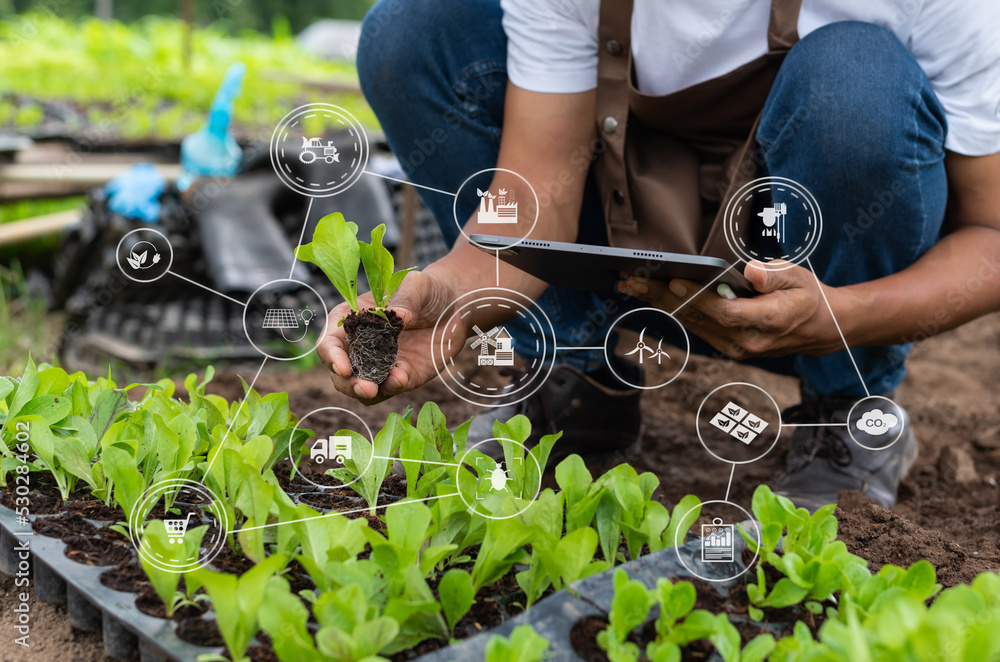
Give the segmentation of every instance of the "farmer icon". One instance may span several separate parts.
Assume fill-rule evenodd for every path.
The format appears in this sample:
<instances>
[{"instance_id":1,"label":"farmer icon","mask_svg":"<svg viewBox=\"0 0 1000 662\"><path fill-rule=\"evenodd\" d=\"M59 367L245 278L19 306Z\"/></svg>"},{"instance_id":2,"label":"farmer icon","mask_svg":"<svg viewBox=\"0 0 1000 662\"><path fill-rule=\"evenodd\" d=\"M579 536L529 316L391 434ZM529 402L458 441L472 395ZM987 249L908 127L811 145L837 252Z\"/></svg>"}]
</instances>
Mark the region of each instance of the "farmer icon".
<instances>
[{"instance_id":1,"label":"farmer icon","mask_svg":"<svg viewBox=\"0 0 1000 662\"><path fill-rule=\"evenodd\" d=\"M299 156L299 160L306 165L312 163L321 157L327 163L331 164L336 162L340 163L340 155L333 141L328 141L325 146L320 138L308 138L303 136L303 144Z\"/></svg>"},{"instance_id":2,"label":"farmer icon","mask_svg":"<svg viewBox=\"0 0 1000 662\"><path fill-rule=\"evenodd\" d=\"M344 435L342 436L335 436L328 438L318 439L310 449L310 459L320 464L334 456L337 463L342 464L351 459L352 455L351 437Z\"/></svg>"},{"instance_id":3,"label":"farmer icon","mask_svg":"<svg viewBox=\"0 0 1000 662\"><path fill-rule=\"evenodd\" d=\"M186 518L182 519L168 519L164 521L168 538L170 544L183 544L184 535L187 531L190 519L193 513L189 512Z\"/></svg>"}]
</instances>

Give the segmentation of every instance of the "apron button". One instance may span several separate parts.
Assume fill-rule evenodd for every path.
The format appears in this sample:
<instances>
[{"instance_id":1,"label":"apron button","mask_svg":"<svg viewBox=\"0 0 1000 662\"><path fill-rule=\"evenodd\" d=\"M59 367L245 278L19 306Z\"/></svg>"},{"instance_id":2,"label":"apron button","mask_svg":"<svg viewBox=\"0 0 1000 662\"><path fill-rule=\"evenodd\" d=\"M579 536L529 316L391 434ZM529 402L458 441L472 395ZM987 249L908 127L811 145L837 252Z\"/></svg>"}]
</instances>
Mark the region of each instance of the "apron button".
<instances>
[{"instance_id":1,"label":"apron button","mask_svg":"<svg viewBox=\"0 0 1000 662\"><path fill-rule=\"evenodd\" d=\"M619 205L623 205L625 201L625 196L622 190L617 189L613 191L613 198L615 202Z\"/></svg>"},{"instance_id":2,"label":"apron button","mask_svg":"<svg viewBox=\"0 0 1000 662\"><path fill-rule=\"evenodd\" d=\"M605 47L608 53L615 56L618 56L622 54L623 50L622 44L617 40L612 39L607 42L606 43Z\"/></svg>"},{"instance_id":3,"label":"apron button","mask_svg":"<svg viewBox=\"0 0 1000 662\"><path fill-rule=\"evenodd\" d=\"M618 120L613 116L608 116L603 119L602 124L602 130L607 134L611 134L615 133L619 125Z\"/></svg>"}]
</instances>

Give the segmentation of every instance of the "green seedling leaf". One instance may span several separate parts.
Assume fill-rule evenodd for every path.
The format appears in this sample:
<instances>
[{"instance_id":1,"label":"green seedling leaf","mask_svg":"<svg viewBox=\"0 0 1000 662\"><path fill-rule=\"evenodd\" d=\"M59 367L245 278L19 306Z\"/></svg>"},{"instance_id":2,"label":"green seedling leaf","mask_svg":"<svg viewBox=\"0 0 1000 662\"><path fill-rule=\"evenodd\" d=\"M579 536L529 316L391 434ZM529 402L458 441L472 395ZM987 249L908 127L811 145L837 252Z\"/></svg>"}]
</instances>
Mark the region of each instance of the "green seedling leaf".
<instances>
[{"instance_id":1,"label":"green seedling leaf","mask_svg":"<svg viewBox=\"0 0 1000 662\"><path fill-rule=\"evenodd\" d=\"M476 592L484 586L494 582L505 574L516 563L522 560L527 555L521 547L530 539L532 532L517 518L497 520L489 520L486 526L486 534L472 571L472 576Z\"/></svg>"},{"instance_id":2,"label":"green seedling leaf","mask_svg":"<svg viewBox=\"0 0 1000 662\"><path fill-rule=\"evenodd\" d=\"M608 615L609 627L618 642L624 642L635 628L642 624L647 619L653 603L648 591L641 581L629 579L627 573L621 569L617 569L613 577L614 591L610 611Z\"/></svg>"},{"instance_id":3,"label":"green seedling leaf","mask_svg":"<svg viewBox=\"0 0 1000 662\"><path fill-rule=\"evenodd\" d=\"M676 504L672 512L670 522L661 539L663 547L669 548L686 542L687 534L700 515L700 499L692 495L687 495Z\"/></svg>"},{"instance_id":4,"label":"green seedling leaf","mask_svg":"<svg viewBox=\"0 0 1000 662\"><path fill-rule=\"evenodd\" d=\"M531 625L520 625L513 630L509 639L496 634L490 639L486 646L484 662L540 662L550 656L549 651L549 641L536 633Z\"/></svg>"},{"instance_id":5,"label":"green seedling leaf","mask_svg":"<svg viewBox=\"0 0 1000 662\"><path fill-rule=\"evenodd\" d=\"M89 415L89 420L93 427L98 440L101 441L118 416L124 413L135 411L135 407L130 403L126 391L112 388L107 388L100 393Z\"/></svg>"},{"instance_id":6,"label":"green seedling leaf","mask_svg":"<svg viewBox=\"0 0 1000 662\"><path fill-rule=\"evenodd\" d=\"M146 487L145 480L136 467L135 450L135 441L131 444L123 443L115 443L104 448L101 454L103 469L109 483L109 489L113 484L113 496L128 517L141 497Z\"/></svg>"},{"instance_id":7,"label":"green seedling leaf","mask_svg":"<svg viewBox=\"0 0 1000 662\"><path fill-rule=\"evenodd\" d=\"M296 256L299 260L317 264L341 295L349 304L354 312L358 312L357 289L357 278L361 257L357 236L357 225L346 221L341 213L334 213L321 218L315 229L311 243L300 246L296 251Z\"/></svg>"},{"instance_id":8,"label":"green seedling leaf","mask_svg":"<svg viewBox=\"0 0 1000 662\"><path fill-rule=\"evenodd\" d=\"M44 419L46 425L53 426L69 416L72 410L72 402L68 397L46 394L37 396L24 405L18 413L19 418L30 416L38 416Z\"/></svg>"},{"instance_id":9,"label":"green seedling leaf","mask_svg":"<svg viewBox=\"0 0 1000 662\"><path fill-rule=\"evenodd\" d=\"M257 564L239 578L233 575L214 572L203 568L193 572L210 596L216 615L218 626L230 655L233 660L242 660L248 645L259 629L258 615L270 580L276 572L284 568L287 559L282 555L274 555Z\"/></svg>"},{"instance_id":10,"label":"green seedling leaf","mask_svg":"<svg viewBox=\"0 0 1000 662\"><path fill-rule=\"evenodd\" d=\"M456 625L468 612L474 601L475 593L471 577L468 572L458 569L452 569L445 573L438 586L438 594L449 629L453 634Z\"/></svg>"},{"instance_id":11,"label":"green seedling leaf","mask_svg":"<svg viewBox=\"0 0 1000 662\"><path fill-rule=\"evenodd\" d=\"M382 242L386 229L385 224L380 224L371 231L371 244L359 243L360 255L376 308L380 310L386 307L388 283L394 269L394 262L391 253L384 247Z\"/></svg>"},{"instance_id":12,"label":"green seedling leaf","mask_svg":"<svg viewBox=\"0 0 1000 662\"><path fill-rule=\"evenodd\" d=\"M24 371L8 405L7 414L7 420L11 421L19 416L23 407L34 398L38 391L39 383L38 373L34 362L30 354Z\"/></svg>"},{"instance_id":13,"label":"green seedling leaf","mask_svg":"<svg viewBox=\"0 0 1000 662\"><path fill-rule=\"evenodd\" d=\"M178 605L178 597L184 597L176 591L180 581L181 573L171 571L151 562L150 555L168 567L174 566L179 567L188 563L190 559L195 558L206 530L206 526L192 527L186 531L181 544L177 544L168 536L164 522L158 519L154 519L144 526L140 543L145 553L139 555L140 562L155 591L164 604L167 617L171 619ZM194 592L189 585L188 589L191 594Z\"/></svg>"},{"instance_id":14,"label":"green seedling leaf","mask_svg":"<svg viewBox=\"0 0 1000 662\"><path fill-rule=\"evenodd\" d=\"M316 660L320 662L333 662L333 658L322 654L316 650L314 641L308 629L309 611L299 598L291 593L288 582L280 577L274 577L268 584L264 600L261 605L259 616L260 626L270 637L275 652L281 660Z\"/></svg>"}]
</instances>

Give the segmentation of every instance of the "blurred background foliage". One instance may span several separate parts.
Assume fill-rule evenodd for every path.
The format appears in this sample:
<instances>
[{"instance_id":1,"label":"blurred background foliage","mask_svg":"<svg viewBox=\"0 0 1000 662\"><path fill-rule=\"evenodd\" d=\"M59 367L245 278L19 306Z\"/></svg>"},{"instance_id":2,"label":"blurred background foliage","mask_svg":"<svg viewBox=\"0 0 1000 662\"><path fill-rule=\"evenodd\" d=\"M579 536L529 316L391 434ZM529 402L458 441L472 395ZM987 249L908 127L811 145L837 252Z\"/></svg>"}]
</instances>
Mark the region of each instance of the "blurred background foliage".
<instances>
[{"instance_id":1,"label":"blurred background foliage","mask_svg":"<svg viewBox=\"0 0 1000 662\"><path fill-rule=\"evenodd\" d=\"M61 18L42 11L0 18L0 127L27 129L41 125L53 111L44 102L60 102L58 113L70 129L86 133L91 140L122 138L147 141L176 140L200 127L227 67L239 60L248 66L241 97L236 103L234 131L238 138L268 138L276 120L298 104L332 99L329 90L308 83L357 83L353 63L328 60L303 52L287 31L276 36L246 30L235 37L215 25L199 27L192 33L190 63L186 62L182 51L188 29L180 19L162 16L147 16L132 23L99 20L92 17ZM364 125L378 126L360 94L338 94L336 102L355 114Z\"/></svg>"},{"instance_id":2,"label":"blurred background foliage","mask_svg":"<svg viewBox=\"0 0 1000 662\"><path fill-rule=\"evenodd\" d=\"M323 19L338 19L361 20L375 0L195 0L194 5L196 22L202 26L213 24L217 29L231 33L251 30L270 34L275 27L281 29L286 24L292 33L298 33L315 21ZM105 7L110 7L111 18L130 24L150 15L177 16L179 11L179 0L77 0L0 0L0 18L35 9L44 8L63 18L78 18L93 16Z\"/></svg>"}]
</instances>

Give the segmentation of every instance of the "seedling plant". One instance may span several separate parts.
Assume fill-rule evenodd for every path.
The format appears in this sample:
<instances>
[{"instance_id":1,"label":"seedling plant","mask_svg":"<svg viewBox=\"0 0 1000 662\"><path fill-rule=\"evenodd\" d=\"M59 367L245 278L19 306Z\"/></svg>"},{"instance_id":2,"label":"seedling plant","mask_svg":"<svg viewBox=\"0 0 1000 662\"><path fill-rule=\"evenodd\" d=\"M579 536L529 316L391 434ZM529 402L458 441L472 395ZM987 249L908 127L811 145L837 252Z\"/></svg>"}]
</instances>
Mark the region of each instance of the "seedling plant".
<instances>
[{"instance_id":1,"label":"seedling plant","mask_svg":"<svg viewBox=\"0 0 1000 662\"><path fill-rule=\"evenodd\" d=\"M6 485L23 472L54 486L64 498L98 500L120 509L122 521L150 484L173 477L202 481L223 499L232 523L226 554L246 558L253 568L239 575L201 567L180 576L139 560L169 616L185 605L212 609L230 660L244 660L258 632L265 631L279 660L374 661L435 641L442 645L477 632L472 614L478 602L496 599L497 582L520 589L508 607L525 608L579 580L683 540L700 515L700 501L689 495L669 509L654 498L659 480L623 464L595 478L580 457L572 454L554 468L555 487L542 489L542 474L560 435L548 435L526 453L522 445L532 432L524 416L496 423L493 436L504 440L500 461L468 448L468 422L452 430L436 404L390 416L372 444L361 436L353 440L356 461L332 472L369 505L343 512L317 510L299 501L278 478L277 465L298 453L313 431L299 430L284 393L261 396L247 386L243 403L231 403L205 392L209 379L187 378L187 399L175 398L172 381L149 384L139 400L107 379L94 380L30 362L20 379L0 378L1 480ZM718 651L723 660L1000 660L998 629L979 625L984 614L1000 617L1000 577L991 573L941 593L932 565L922 561L905 570L889 565L874 574L838 541L831 507L811 515L761 486L753 497L753 513L761 525L761 543L744 533L744 540L761 558L745 587L745 621L771 621L796 609L803 616L785 637L762 631L749 638L728 615L697 608L694 585L664 578L649 588L618 570L608 624L596 642L614 662L647 658L655 662L674 662L697 641ZM486 645L487 661L542 660L551 652L547 641L525 626ZM170 542L162 521L144 527L142 540L162 558L194 556L204 543L205 525L188 528L180 545ZM372 455L397 459L406 476L405 497L387 500L381 489L392 465L388 459L367 461ZM492 474L503 466L505 490L492 490ZM168 515L183 511L168 495L160 504ZM457 494L486 495L471 510ZM660 610L650 625L651 608Z\"/></svg>"},{"instance_id":2,"label":"seedling plant","mask_svg":"<svg viewBox=\"0 0 1000 662\"><path fill-rule=\"evenodd\" d=\"M371 232L371 243L365 243L357 238L358 227L355 223L347 222L340 212L323 217L317 224L311 243L299 247L296 252L297 259L315 264L322 270L351 308L351 313L337 323L345 327L353 375L380 384L386 379L396 360L399 335L403 328L403 320L392 310L387 307L390 299L402 283L410 268L395 273L393 256L383 244L385 225L381 224ZM375 307L359 311L357 286L359 268L363 264Z\"/></svg>"}]
</instances>

